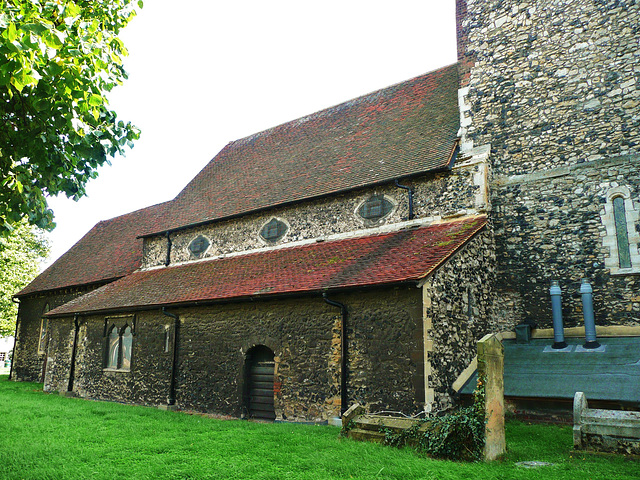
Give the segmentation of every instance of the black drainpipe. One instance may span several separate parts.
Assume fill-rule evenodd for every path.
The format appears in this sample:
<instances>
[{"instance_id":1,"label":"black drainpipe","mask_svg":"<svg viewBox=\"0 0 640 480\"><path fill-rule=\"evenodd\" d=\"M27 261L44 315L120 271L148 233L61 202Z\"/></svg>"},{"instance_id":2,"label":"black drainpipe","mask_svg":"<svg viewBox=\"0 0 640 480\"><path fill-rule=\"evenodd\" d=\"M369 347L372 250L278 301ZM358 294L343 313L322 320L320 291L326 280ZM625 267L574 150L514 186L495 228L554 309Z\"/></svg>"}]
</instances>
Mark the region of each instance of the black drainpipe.
<instances>
[{"instance_id":1,"label":"black drainpipe","mask_svg":"<svg viewBox=\"0 0 640 480\"><path fill-rule=\"evenodd\" d=\"M322 294L322 295L325 302L330 305L340 308L342 316L341 333L341 388L340 386L341 394L341 414L344 414L348 408L347 377L347 344L348 344L346 335L347 329L347 317L348 313L347 308L344 304L329 299L326 292Z\"/></svg>"},{"instance_id":2,"label":"black drainpipe","mask_svg":"<svg viewBox=\"0 0 640 480\"><path fill-rule=\"evenodd\" d=\"M395 183L395 185L400 188L408 191L408 195L409 211L408 220L412 220L414 218L413 209L413 190L411 187L403 185L400 184L396 178Z\"/></svg>"},{"instance_id":3,"label":"black drainpipe","mask_svg":"<svg viewBox=\"0 0 640 480\"><path fill-rule=\"evenodd\" d=\"M164 315L174 319L174 333L173 354L171 370L170 383L168 402L168 405L175 405L176 397L175 393L176 379L177 366L178 358L178 344L179 328L180 324L178 316L172 313L166 311L164 306L161 310Z\"/></svg>"},{"instance_id":4,"label":"black drainpipe","mask_svg":"<svg viewBox=\"0 0 640 480\"><path fill-rule=\"evenodd\" d=\"M75 326L71 358L69 378L68 386L67 391L72 393L73 388L75 373L76 354L77 348L77 344L79 332L79 322L78 315L74 315L74 328Z\"/></svg>"},{"instance_id":5,"label":"black drainpipe","mask_svg":"<svg viewBox=\"0 0 640 480\"><path fill-rule=\"evenodd\" d=\"M171 232L167 230L166 234L167 244L167 252L165 262L165 266L167 266L170 264L171 256L171 252L172 242L170 236ZM165 313L163 308L163 313Z\"/></svg>"},{"instance_id":6,"label":"black drainpipe","mask_svg":"<svg viewBox=\"0 0 640 480\"><path fill-rule=\"evenodd\" d=\"M10 381L12 378L13 367L16 357L18 341L18 330L20 317L18 316L16 319L16 325L14 335L14 344L12 356L10 366L10 370L9 375L7 380ZM19 300L17 301L12 296L12 302L18 304L19 304Z\"/></svg>"}]
</instances>

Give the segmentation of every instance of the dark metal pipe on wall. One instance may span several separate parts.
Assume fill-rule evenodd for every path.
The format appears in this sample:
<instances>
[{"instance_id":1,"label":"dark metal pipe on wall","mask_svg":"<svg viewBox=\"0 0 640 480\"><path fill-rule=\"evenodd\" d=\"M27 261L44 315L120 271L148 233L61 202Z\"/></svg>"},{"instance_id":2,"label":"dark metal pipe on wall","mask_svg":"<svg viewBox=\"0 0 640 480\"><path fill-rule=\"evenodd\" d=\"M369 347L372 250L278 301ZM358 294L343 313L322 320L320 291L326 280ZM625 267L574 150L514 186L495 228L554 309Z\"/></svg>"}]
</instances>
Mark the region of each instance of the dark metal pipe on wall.
<instances>
[{"instance_id":1,"label":"dark metal pipe on wall","mask_svg":"<svg viewBox=\"0 0 640 480\"><path fill-rule=\"evenodd\" d=\"M79 333L79 320L78 315L74 315L74 336L73 340L70 367L69 378L67 390L69 392L73 391L75 372L77 345Z\"/></svg>"},{"instance_id":2,"label":"dark metal pipe on wall","mask_svg":"<svg viewBox=\"0 0 640 480\"><path fill-rule=\"evenodd\" d=\"M167 231L166 233L167 245L167 251L165 261L165 266L169 266L169 265L171 261L171 256L172 242L170 237L171 231ZM164 314L164 310L163 308L163 312Z\"/></svg>"},{"instance_id":3,"label":"dark metal pipe on wall","mask_svg":"<svg viewBox=\"0 0 640 480\"><path fill-rule=\"evenodd\" d=\"M408 216L408 220L412 220L414 218L413 207L413 195L414 193L412 187L407 186L400 184L398 180L396 178L395 182L395 186L402 189L407 190L408 194L408 205L409 211Z\"/></svg>"},{"instance_id":4,"label":"dark metal pipe on wall","mask_svg":"<svg viewBox=\"0 0 640 480\"><path fill-rule=\"evenodd\" d=\"M341 409L341 414L344 414L348 407L348 390L347 392L348 378L347 366L348 360L347 356L348 350L348 343L346 334L347 330L347 321L348 313L347 308L344 304L329 299L327 293L323 293L323 299L328 304L340 308L342 317L341 328L341 379L340 383Z\"/></svg>"}]
</instances>

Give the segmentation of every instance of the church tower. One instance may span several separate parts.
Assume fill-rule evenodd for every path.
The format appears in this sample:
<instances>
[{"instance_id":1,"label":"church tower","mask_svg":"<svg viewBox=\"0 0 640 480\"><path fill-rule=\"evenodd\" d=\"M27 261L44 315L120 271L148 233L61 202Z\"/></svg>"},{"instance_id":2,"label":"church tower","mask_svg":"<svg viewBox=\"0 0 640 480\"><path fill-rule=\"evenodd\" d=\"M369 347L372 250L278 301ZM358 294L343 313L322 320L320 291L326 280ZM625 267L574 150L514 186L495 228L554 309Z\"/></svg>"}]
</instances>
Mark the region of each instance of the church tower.
<instances>
[{"instance_id":1,"label":"church tower","mask_svg":"<svg viewBox=\"0 0 640 480\"><path fill-rule=\"evenodd\" d=\"M640 6L637 1L613 0L579 0L568 2L545 0L456 0L461 119L461 152L475 152L482 146L490 151L492 220L495 233L497 259L496 314L508 323L532 322L544 327L550 324L549 284L558 279L564 293L564 313L567 326L582 325L579 286L583 278L593 286L596 321L599 325L637 324L640 318L640 221Z\"/></svg>"}]
</instances>

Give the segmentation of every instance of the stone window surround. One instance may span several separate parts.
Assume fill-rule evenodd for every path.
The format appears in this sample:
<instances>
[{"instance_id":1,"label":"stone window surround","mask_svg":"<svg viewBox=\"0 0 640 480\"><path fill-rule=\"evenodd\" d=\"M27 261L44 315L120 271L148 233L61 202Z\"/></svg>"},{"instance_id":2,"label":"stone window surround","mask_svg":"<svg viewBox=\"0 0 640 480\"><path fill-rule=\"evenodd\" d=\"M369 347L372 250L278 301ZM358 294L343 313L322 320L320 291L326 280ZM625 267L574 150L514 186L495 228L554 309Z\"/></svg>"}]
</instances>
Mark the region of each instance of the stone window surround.
<instances>
[{"instance_id":1,"label":"stone window surround","mask_svg":"<svg viewBox=\"0 0 640 480\"><path fill-rule=\"evenodd\" d=\"M199 234L190 241L187 247L192 257L199 258L203 257L211 246L212 242L206 235ZM192 247L196 241L202 241L203 239L207 246L201 251L197 253L193 251Z\"/></svg>"},{"instance_id":2,"label":"stone window surround","mask_svg":"<svg viewBox=\"0 0 640 480\"><path fill-rule=\"evenodd\" d=\"M609 268L611 275L619 275L640 274L640 255L639 251L640 237L636 229L636 224L639 219L639 212L635 205L629 188L625 186L616 186L607 191L607 201L603 209L600 213L602 222L606 229L606 234L603 238L603 246L609 248L609 254L605 256L605 267ZM623 197L624 203L631 263L631 268L620 268L619 263L619 256L617 238L613 204L613 200L618 197Z\"/></svg>"},{"instance_id":3,"label":"stone window surround","mask_svg":"<svg viewBox=\"0 0 640 480\"><path fill-rule=\"evenodd\" d=\"M393 215L396 211L398 207L398 202L392 197L386 194L375 191L364 196L357 204L353 212L354 217L365 227L368 228L381 225L385 223L387 218ZM363 205L373 197L381 197L391 204L391 210L381 217L368 219L361 216L359 212Z\"/></svg>"},{"instance_id":4,"label":"stone window surround","mask_svg":"<svg viewBox=\"0 0 640 480\"><path fill-rule=\"evenodd\" d=\"M38 354L42 355L46 353L45 348L46 350L46 338L48 327L48 318L43 315L50 311L50 307L48 303L44 305L41 321L40 332L38 346Z\"/></svg>"},{"instance_id":5,"label":"stone window surround","mask_svg":"<svg viewBox=\"0 0 640 480\"><path fill-rule=\"evenodd\" d=\"M272 246L280 243L287 237L291 230L291 226L287 220L281 217L273 216L259 227L257 237L261 243L268 246ZM262 237L261 233L266 226L274 220L284 223L286 228L284 234L280 237L274 240L268 240Z\"/></svg>"},{"instance_id":6,"label":"stone window surround","mask_svg":"<svg viewBox=\"0 0 640 480\"><path fill-rule=\"evenodd\" d=\"M105 324L104 343L103 372L119 372L128 373L131 371L133 343L133 338L135 335L135 316L131 315L126 315L122 316L117 316L105 317ZM108 357L110 352L109 337L115 327L118 332L118 354L117 367L108 367ZM128 326L132 337L132 345L129 354L129 368L122 368L124 351L123 350L123 335Z\"/></svg>"},{"instance_id":7,"label":"stone window surround","mask_svg":"<svg viewBox=\"0 0 640 480\"><path fill-rule=\"evenodd\" d=\"M393 203L388 200L382 195L373 195L360 204L357 213L360 217L370 221L377 221L389 215L394 207Z\"/></svg>"}]
</instances>

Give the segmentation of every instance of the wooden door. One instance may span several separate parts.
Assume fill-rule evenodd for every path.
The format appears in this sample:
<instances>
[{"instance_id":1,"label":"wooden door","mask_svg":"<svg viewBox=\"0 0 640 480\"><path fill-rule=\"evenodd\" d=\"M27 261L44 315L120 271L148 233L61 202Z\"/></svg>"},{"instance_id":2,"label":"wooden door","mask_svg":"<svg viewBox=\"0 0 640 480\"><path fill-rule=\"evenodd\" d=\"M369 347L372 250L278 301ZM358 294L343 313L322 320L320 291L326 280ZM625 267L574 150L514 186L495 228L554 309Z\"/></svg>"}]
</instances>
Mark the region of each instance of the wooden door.
<instances>
[{"instance_id":1,"label":"wooden door","mask_svg":"<svg viewBox=\"0 0 640 480\"><path fill-rule=\"evenodd\" d=\"M264 346L253 347L248 356L248 406L250 418L271 421L275 420L274 399L274 372L275 364L273 351Z\"/></svg>"}]
</instances>

